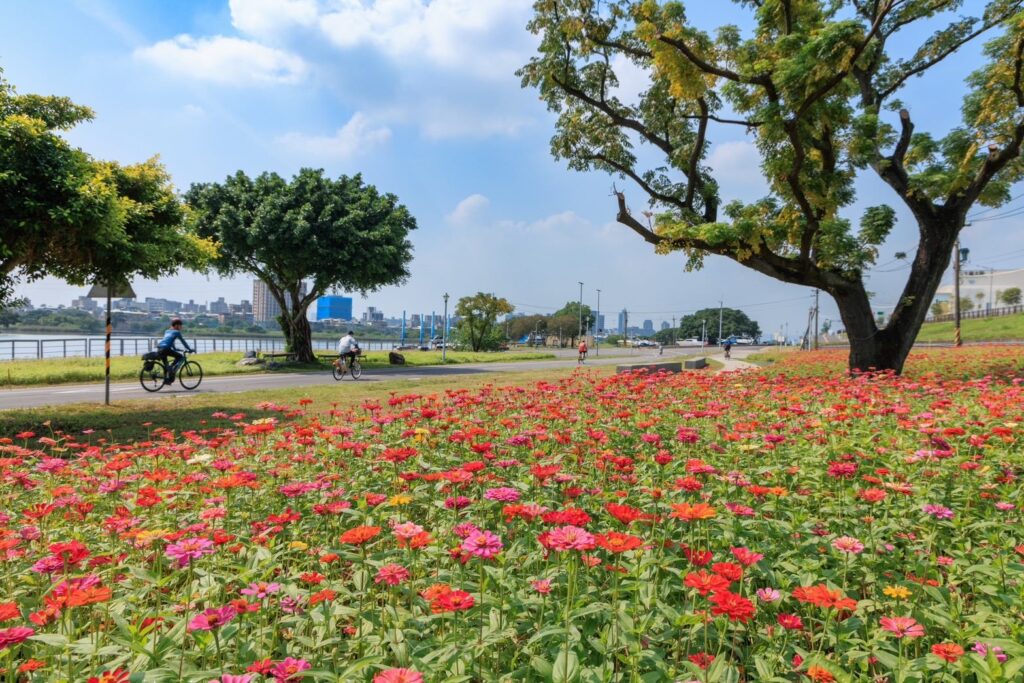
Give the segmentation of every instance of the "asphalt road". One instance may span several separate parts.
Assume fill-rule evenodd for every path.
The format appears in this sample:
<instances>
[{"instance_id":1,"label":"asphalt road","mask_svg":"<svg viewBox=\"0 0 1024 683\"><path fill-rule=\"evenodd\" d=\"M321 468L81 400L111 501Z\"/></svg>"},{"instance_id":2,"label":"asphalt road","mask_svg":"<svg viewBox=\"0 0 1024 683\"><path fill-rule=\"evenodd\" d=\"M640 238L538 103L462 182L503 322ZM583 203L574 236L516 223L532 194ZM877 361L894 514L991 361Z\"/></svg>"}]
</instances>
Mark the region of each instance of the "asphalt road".
<instances>
[{"instance_id":1,"label":"asphalt road","mask_svg":"<svg viewBox=\"0 0 1024 683\"><path fill-rule=\"evenodd\" d=\"M205 377L197 390L191 392L183 390L178 383L154 393L145 392L137 382L120 382L111 384L111 400L140 399L160 400L182 395L236 392L328 384L336 384L330 372L310 373L267 373ZM554 360L504 362L440 366L396 367L365 369L358 383L373 383L400 380L414 380L429 377L527 371L570 367L576 364L576 353L567 351ZM0 390L0 410L4 410L86 402L103 402L104 388L102 383L89 384L72 384ZM607 350L595 356L592 350L586 365L606 365L666 361L684 356L702 354L702 349L666 348L664 355L659 356L657 349ZM713 355L719 352L715 349L707 349L702 355ZM345 378L342 382L351 383L351 379ZM202 355L195 357L201 363Z\"/></svg>"}]
</instances>

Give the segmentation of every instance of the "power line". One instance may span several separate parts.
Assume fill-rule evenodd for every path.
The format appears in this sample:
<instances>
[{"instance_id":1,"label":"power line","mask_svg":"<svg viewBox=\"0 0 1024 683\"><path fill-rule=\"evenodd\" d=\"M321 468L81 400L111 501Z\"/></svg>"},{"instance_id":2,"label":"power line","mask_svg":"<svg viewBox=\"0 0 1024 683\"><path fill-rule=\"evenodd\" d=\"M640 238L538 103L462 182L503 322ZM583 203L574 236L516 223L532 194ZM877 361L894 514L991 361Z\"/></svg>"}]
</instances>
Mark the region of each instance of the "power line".
<instances>
[{"instance_id":1,"label":"power line","mask_svg":"<svg viewBox=\"0 0 1024 683\"><path fill-rule=\"evenodd\" d=\"M992 211L999 209L1005 208L1006 205L1011 203L1023 197L1024 197L1024 192L1009 199L1003 206L997 207L990 207L986 209L981 210L967 217L968 220L973 220L976 216L980 216Z\"/></svg>"}]
</instances>

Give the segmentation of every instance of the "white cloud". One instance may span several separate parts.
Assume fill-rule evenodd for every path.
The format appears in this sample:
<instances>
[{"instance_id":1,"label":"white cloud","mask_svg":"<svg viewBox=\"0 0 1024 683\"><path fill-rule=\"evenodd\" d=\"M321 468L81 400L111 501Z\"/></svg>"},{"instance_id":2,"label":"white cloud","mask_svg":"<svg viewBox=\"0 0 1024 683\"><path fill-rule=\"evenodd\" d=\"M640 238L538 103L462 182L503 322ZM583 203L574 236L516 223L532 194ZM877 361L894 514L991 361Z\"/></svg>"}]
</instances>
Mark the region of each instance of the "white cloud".
<instances>
[{"instance_id":1,"label":"white cloud","mask_svg":"<svg viewBox=\"0 0 1024 683\"><path fill-rule=\"evenodd\" d=\"M315 24L319 13L316 0L228 0L233 25L243 33L262 38L272 38L295 26L309 27Z\"/></svg>"},{"instance_id":2,"label":"white cloud","mask_svg":"<svg viewBox=\"0 0 1024 683\"><path fill-rule=\"evenodd\" d=\"M339 128L333 136L312 136L294 132L278 137L277 142L300 155L345 160L365 153L375 147L385 144L391 138L391 131L388 127L376 125L361 112L356 112L343 127Z\"/></svg>"},{"instance_id":3,"label":"white cloud","mask_svg":"<svg viewBox=\"0 0 1024 683\"><path fill-rule=\"evenodd\" d=\"M619 98L622 103L629 105L639 105L640 95L649 88L651 75L648 70L639 66L623 55L616 53L611 60L611 67L619 82L618 87L613 90L613 95Z\"/></svg>"},{"instance_id":4,"label":"white cloud","mask_svg":"<svg viewBox=\"0 0 1024 683\"><path fill-rule=\"evenodd\" d=\"M308 70L305 63L299 56L254 42L232 37L217 36L206 38L194 38L188 35L181 35L135 51L136 58L146 61L175 76L227 85L259 85L292 84L302 80Z\"/></svg>"},{"instance_id":5,"label":"white cloud","mask_svg":"<svg viewBox=\"0 0 1024 683\"><path fill-rule=\"evenodd\" d=\"M445 217L446 222L456 227L469 226L478 223L482 218L484 213L490 204L490 200L486 196L479 194L473 194L460 201L452 212Z\"/></svg>"},{"instance_id":6,"label":"white cloud","mask_svg":"<svg viewBox=\"0 0 1024 683\"><path fill-rule=\"evenodd\" d=\"M768 192L768 187L761 172L761 159L756 147L749 141L730 141L721 143L715 146L708 157L707 164L715 178L719 181L723 201L730 201L736 199L748 202L761 198Z\"/></svg>"},{"instance_id":7,"label":"white cloud","mask_svg":"<svg viewBox=\"0 0 1024 683\"><path fill-rule=\"evenodd\" d=\"M488 78L513 78L514 70L524 63L532 41L523 30L529 15L531 0L340 0L334 9L320 16L320 28L331 42L342 49L370 46L392 59L419 62L425 60L435 65L476 74Z\"/></svg>"}]
</instances>

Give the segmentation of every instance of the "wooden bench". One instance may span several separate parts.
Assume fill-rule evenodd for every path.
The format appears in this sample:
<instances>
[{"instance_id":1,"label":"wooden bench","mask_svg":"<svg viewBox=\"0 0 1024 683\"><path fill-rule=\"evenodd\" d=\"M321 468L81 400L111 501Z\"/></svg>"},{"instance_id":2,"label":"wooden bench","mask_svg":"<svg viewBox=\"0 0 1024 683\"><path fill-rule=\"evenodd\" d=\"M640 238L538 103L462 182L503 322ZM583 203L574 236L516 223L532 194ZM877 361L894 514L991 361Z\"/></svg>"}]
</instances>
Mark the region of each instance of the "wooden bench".
<instances>
[{"instance_id":1,"label":"wooden bench","mask_svg":"<svg viewBox=\"0 0 1024 683\"><path fill-rule=\"evenodd\" d=\"M621 373L632 372L640 370L646 370L651 373L655 373L660 371L669 372L681 372L683 368L682 363L678 361L666 362L644 363L623 365L616 365L616 372Z\"/></svg>"},{"instance_id":2,"label":"wooden bench","mask_svg":"<svg viewBox=\"0 0 1024 683\"><path fill-rule=\"evenodd\" d=\"M294 353L285 352L275 353L270 353L260 352L258 356L260 358L269 361L281 360L288 361L294 360L296 356Z\"/></svg>"}]
</instances>

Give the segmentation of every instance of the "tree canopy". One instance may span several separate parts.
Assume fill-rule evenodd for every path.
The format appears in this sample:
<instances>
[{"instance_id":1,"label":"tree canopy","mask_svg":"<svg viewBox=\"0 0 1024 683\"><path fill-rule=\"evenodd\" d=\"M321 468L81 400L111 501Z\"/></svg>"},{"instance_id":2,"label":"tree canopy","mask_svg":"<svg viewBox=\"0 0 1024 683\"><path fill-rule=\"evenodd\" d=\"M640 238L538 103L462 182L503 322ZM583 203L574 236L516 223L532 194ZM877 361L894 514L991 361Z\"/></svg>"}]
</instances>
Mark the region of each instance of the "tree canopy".
<instances>
[{"instance_id":1,"label":"tree canopy","mask_svg":"<svg viewBox=\"0 0 1024 683\"><path fill-rule=\"evenodd\" d=\"M302 362L314 360L306 310L314 300L335 288L364 293L402 282L408 277L407 263L412 259L412 246L406 237L417 226L414 218L394 194L381 194L373 185L365 185L360 174L330 179L320 170L305 168L289 181L274 173L264 173L253 179L241 171L219 183L195 183L185 195L199 235L217 242L219 253L212 265L225 276L246 272L262 280L282 310L281 322L289 347ZM310 285L303 294L303 283Z\"/></svg>"},{"instance_id":2,"label":"tree canopy","mask_svg":"<svg viewBox=\"0 0 1024 683\"><path fill-rule=\"evenodd\" d=\"M0 308L9 302L20 275L32 279L52 274L74 284L114 281L140 274L151 278L174 272L183 266L201 268L212 252L212 246L191 234L184 222L184 211L165 170L155 158L143 163L123 166L113 162L95 160L82 150L72 146L59 134L93 117L92 111L63 97L18 94L0 75Z\"/></svg>"},{"instance_id":3,"label":"tree canopy","mask_svg":"<svg viewBox=\"0 0 1024 683\"><path fill-rule=\"evenodd\" d=\"M999 293L998 300L1007 305L1016 305L1021 303L1022 297L1021 287L1011 287Z\"/></svg>"},{"instance_id":4,"label":"tree canopy","mask_svg":"<svg viewBox=\"0 0 1024 683\"><path fill-rule=\"evenodd\" d=\"M513 305L506 300L489 293L478 292L477 294L460 298L455 309L455 313L460 319L458 326L459 333L466 341L474 352L496 347L500 341L500 330L496 329L495 324L499 316L509 314L514 311Z\"/></svg>"},{"instance_id":5,"label":"tree canopy","mask_svg":"<svg viewBox=\"0 0 1024 683\"><path fill-rule=\"evenodd\" d=\"M1024 17L1021 0L988 0L978 16L954 17L963 0L735 0L750 12L751 30L725 25L712 35L690 22L683 2L654 0L536 0L530 29L540 36L539 54L520 70L524 86L535 87L558 118L551 152L577 171L600 170L625 179L640 190L655 216L653 225L637 218L623 190L616 189L617 219L663 253L683 251L688 269L700 267L706 254L720 255L782 281L821 289L834 297L851 340L851 367L901 369L972 205L998 206L1009 199L1009 187L1024 176L1020 153L1024 130ZM857 224L845 213L855 199L854 182L865 171L885 181L918 222L920 238L905 286L885 327L878 328L862 278L894 225L895 209L883 203L866 209ZM969 78L963 93L962 123L942 137L916 131L909 107L896 98L909 80L925 73L967 43L991 32L997 34L985 47L986 64ZM717 132L733 126L753 137L770 194L754 202L732 201L722 207L720 184L728 181L708 165L708 152ZM624 101L617 90L623 65L640 70L649 79L637 102ZM912 41L919 46L902 58L893 45Z\"/></svg>"}]
</instances>

